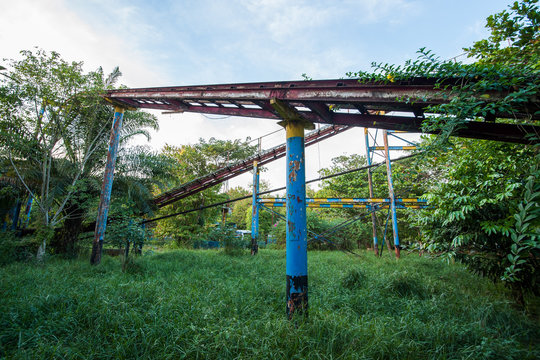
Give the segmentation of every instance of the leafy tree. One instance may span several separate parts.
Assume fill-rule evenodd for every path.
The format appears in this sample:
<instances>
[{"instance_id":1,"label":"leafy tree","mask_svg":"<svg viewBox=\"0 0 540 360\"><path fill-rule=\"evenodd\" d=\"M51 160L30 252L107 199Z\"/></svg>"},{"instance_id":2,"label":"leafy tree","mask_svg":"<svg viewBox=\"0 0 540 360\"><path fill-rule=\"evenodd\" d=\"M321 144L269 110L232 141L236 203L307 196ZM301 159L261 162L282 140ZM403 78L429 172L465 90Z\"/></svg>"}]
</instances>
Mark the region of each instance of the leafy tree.
<instances>
[{"instance_id":1,"label":"leafy tree","mask_svg":"<svg viewBox=\"0 0 540 360\"><path fill-rule=\"evenodd\" d=\"M171 172L172 178L167 184L167 188L173 188L208 174L222 167L243 159L255 153L256 146L249 146L249 138L245 141L235 140L217 140L213 137L209 140L199 139L198 143L191 145L183 145L179 147L166 145L161 153L174 163ZM190 245L192 236L203 231L208 222L221 221L219 216L221 212L219 208L212 208L162 220L156 225L155 232L160 236L174 238L178 245ZM219 193L220 187L216 186L172 204L160 210L160 214L165 215L201 207L212 203L226 200L227 195Z\"/></svg>"},{"instance_id":2,"label":"leafy tree","mask_svg":"<svg viewBox=\"0 0 540 360\"><path fill-rule=\"evenodd\" d=\"M523 303L523 293L529 291L538 292L539 226L538 198L539 176L537 165L540 161L538 151L529 146L503 144L485 141L461 140L449 140L449 136L465 122L482 117L488 121L517 122L511 115L517 113L529 115L525 122L539 124L532 115L538 115L540 109L536 99L540 83L539 50L539 26L540 14L536 0L521 0L513 3L508 10L489 17L487 23L491 36L474 44L465 51L478 61L471 64L448 61L442 61L430 52L421 49L419 58L404 65L374 64L375 73L361 72L353 74L361 78L390 82L418 77L434 78L436 86L445 91L451 100L445 104L430 107L427 112L439 115L429 117L424 123L426 129L440 131L442 135L428 143L433 148L418 164L432 179L426 197L438 209L419 213L418 220L430 250L448 255L466 263L471 269L495 280L501 279L515 291L518 302ZM531 140L539 142L538 134L531 134ZM496 92L500 95L491 97L490 92ZM403 99L411 102L417 99Z\"/></svg>"},{"instance_id":3,"label":"leafy tree","mask_svg":"<svg viewBox=\"0 0 540 360\"><path fill-rule=\"evenodd\" d=\"M420 211L417 219L425 237L427 249L436 253L442 253L466 263L473 271L496 280L501 278L512 263L508 257L514 242L512 238L516 225L516 214L522 201L526 180L530 175L530 169L523 165L535 158L534 149L522 146L488 141L464 140L454 140L454 148L435 157L423 159L423 166L438 169L438 175L431 179L431 188L425 196L434 209ZM534 267L520 270L520 278L524 287L529 288L538 280ZM538 218L535 225L531 224L526 228L524 236L538 232ZM536 264L538 255L531 248L527 255L532 257L530 265ZM535 201L532 197L528 202L528 210L535 205ZM522 219L533 220L528 214ZM532 188L531 195L536 194Z\"/></svg>"},{"instance_id":4,"label":"leafy tree","mask_svg":"<svg viewBox=\"0 0 540 360\"><path fill-rule=\"evenodd\" d=\"M2 77L0 111L0 156L7 171L23 185L27 192L34 196L39 215L38 232L44 232L37 237L43 238L38 255L43 256L47 244L53 237L55 228L62 227L54 241L58 252L71 252L78 235L83 230L83 220L99 193L108 146L107 142L114 111L100 98L104 90L111 89L121 74L117 68L106 77L101 69L84 74L81 62L66 62L55 52L48 53L42 50L22 51L22 60L9 60L9 73ZM157 128L157 120L154 116L140 112L127 112L121 136L123 145L133 136L148 133L145 128Z\"/></svg>"},{"instance_id":5,"label":"leafy tree","mask_svg":"<svg viewBox=\"0 0 540 360\"><path fill-rule=\"evenodd\" d=\"M537 4L539 0L522 0L513 2L509 7L510 12L506 10L488 17L486 27L489 28L491 33L488 39L481 40L474 43L473 46L465 49L469 57L475 58L478 62L485 63L510 65L521 64L528 64L538 70L540 66L540 43L539 38L540 16Z\"/></svg>"},{"instance_id":6,"label":"leafy tree","mask_svg":"<svg viewBox=\"0 0 540 360\"><path fill-rule=\"evenodd\" d=\"M229 217L229 221L236 224L237 229L247 229L248 227L249 221L246 216L246 212L251 208L251 199L247 199L238 201L228 205L232 209L232 213ZM227 192L227 196L231 199L237 198L249 195L252 193L248 190L239 186L238 187L232 188Z\"/></svg>"}]
</instances>

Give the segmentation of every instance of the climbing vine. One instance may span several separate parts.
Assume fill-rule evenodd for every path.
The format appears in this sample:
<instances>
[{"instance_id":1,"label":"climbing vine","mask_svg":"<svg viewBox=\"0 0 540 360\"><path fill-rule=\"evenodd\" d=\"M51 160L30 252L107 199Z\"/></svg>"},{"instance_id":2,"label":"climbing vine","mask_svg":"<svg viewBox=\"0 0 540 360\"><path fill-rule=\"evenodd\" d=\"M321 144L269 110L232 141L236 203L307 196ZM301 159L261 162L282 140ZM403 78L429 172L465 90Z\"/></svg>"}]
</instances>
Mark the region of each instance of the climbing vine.
<instances>
[{"instance_id":1,"label":"climbing vine","mask_svg":"<svg viewBox=\"0 0 540 360\"><path fill-rule=\"evenodd\" d=\"M540 94L540 13L537 0L520 0L511 4L507 10L488 17L486 26L492 34L486 39L480 40L464 50L475 62L467 63L441 59L432 52L423 48L419 50L417 58L400 65L373 62L371 71L350 72L346 75L362 82L397 83L422 82L432 84L443 93L446 103L425 107L423 129L427 132L437 132L440 136L427 142L430 151L420 158L418 166L429 169L433 175L425 196L436 210L418 212L416 220L422 230L423 244L434 253L464 262L471 270L494 280L502 280L514 290L518 302L523 303L524 293L531 291L538 295L540 248L540 179L538 147L513 145L474 140L450 140L450 136L470 121L482 121L538 125L540 114L538 98ZM403 103L425 102L427 98L402 98ZM540 134L529 134L532 143L540 143Z\"/></svg>"},{"instance_id":2,"label":"climbing vine","mask_svg":"<svg viewBox=\"0 0 540 360\"><path fill-rule=\"evenodd\" d=\"M386 83L405 82L420 78L430 79L434 80L434 87L444 92L444 97L449 101L443 104L429 106L424 110L427 115L423 125L423 130L427 132L440 131L439 143L443 142L468 121L483 118L489 121L493 121L516 122L516 114L520 114L520 121L533 122L533 116L540 114L540 108L531 101L537 95L540 84L540 69L536 64L508 64L479 62L470 64L441 59L429 50L423 48L417 51L418 55L417 60L409 60L403 65L372 63L373 71L369 72L360 71L346 74L350 77L357 78L362 82L382 82ZM402 102L411 103L429 100L425 98L402 98Z\"/></svg>"}]
</instances>

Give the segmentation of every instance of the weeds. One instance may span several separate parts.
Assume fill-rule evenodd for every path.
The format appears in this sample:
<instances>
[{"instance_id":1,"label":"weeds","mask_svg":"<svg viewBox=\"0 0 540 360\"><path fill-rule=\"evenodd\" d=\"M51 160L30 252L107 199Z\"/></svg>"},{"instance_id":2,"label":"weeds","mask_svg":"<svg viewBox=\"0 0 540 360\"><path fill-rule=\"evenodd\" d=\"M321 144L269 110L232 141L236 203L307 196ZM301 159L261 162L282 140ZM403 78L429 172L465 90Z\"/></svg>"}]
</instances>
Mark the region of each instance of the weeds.
<instances>
[{"instance_id":1,"label":"weeds","mask_svg":"<svg viewBox=\"0 0 540 360\"><path fill-rule=\"evenodd\" d=\"M257 256L225 257L221 251L198 251L180 250L139 257L122 272L121 259L105 257L99 266L91 267L86 261L52 259L42 266L18 263L0 267L0 358L184 358L225 359L232 358L289 359L298 358L419 359L486 358L533 359L540 357L539 326L512 307L509 296L503 288L470 274L460 265L447 265L414 256L405 256L398 262L390 258L376 259L366 252L359 258L336 252L309 252L310 315L308 320L294 325L285 317L285 255L283 251L262 249Z\"/></svg>"}]
</instances>

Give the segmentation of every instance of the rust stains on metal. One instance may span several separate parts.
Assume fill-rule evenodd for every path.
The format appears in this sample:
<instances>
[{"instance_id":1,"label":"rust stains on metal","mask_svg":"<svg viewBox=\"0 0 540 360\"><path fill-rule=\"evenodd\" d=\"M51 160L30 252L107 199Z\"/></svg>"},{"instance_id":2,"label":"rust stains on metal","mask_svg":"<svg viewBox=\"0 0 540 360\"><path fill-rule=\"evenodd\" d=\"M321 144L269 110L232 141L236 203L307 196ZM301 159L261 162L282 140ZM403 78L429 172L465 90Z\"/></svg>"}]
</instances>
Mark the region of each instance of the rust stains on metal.
<instances>
[{"instance_id":1,"label":"rust stains on metal","mask_svg":"<svg viewBox=\"0 0 540 360\"><path fill-rule=\"evenodd\" d=\"M293 117L306 122L326 123L415 132L422 132L423 113L427 106L450 102L452 97L446 92L434 87L436 79L417 78L391 84L382 82L362 83L352 79L230 84L165 87L161 88L123 89L109 91L104 97L112 102L132 108L144 108L176 111L276 119ZM540 127L526 124L507 124L492 122L470 121L454 132L454 136L522 143L531 143L527 134L540 133ZM512 114L498 113L494 117L507 117L521 119L540 119L540 102L534 97L517 112ZM491 92L485 96L481 96L477 99L486 103L492 102L506 94L502 92ZM393 111L408 112L410 116L396 116L388 113ZM378 111L384 111L386 115L371 115ZM449 79L449 83L455 80Z\"/></svg>"},{"instance_id":2,"label":"rust stains on metal","mask_svg":"<svg viewBox=\"0 0 540 360\"><path fill-rule=\"evenodd\" d=\"M297 176L297 172L300 168L300 161L295 160L291 160L289 163L290 172L289 177L289 181L294 182L296 182Z\"/></svg>"}]
</instances>

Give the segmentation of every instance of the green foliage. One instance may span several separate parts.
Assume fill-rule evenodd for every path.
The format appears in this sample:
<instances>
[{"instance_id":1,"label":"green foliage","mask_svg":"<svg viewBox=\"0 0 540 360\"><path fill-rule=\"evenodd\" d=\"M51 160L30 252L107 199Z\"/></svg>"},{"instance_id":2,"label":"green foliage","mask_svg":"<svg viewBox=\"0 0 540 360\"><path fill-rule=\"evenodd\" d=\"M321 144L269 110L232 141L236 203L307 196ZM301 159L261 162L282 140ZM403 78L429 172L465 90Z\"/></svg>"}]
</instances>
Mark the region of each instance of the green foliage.
<instances>
[{"instance_id":1,"label":"green foliage","mask_svg":"<svg viewBox=\"0 0 540 360\"><path fill-rule=\"evenodd\" d=\"M15 232L9 231L4 232L0 232L0 266L19 261L28 261L33 259L40 243L33 237L26 237L22 238L17 236Z\"/></svg>"},{"instance_id":2,"label":"green foliage","mask_svg":"<svg viewBox=\"0 0 540 360\"><path fill-rule=\"evenodd\" d=\"M511 286L518 292L537 289L538 274L535 269L538 261L538 215L537 190L539 177L536 165L540 160L532 148L498 142L469 140L455 140L451 150L432 153L420 159L421 166L432 169L434 173L429 191L425 196L434 209L415 212L417 224L422 228L426 248L432 252L445 254L463 262L474 271L495 280L511 281Z\"/></svg>"},{"instance_id":3,"label":"green foliage","mask_svg":"<svg viewBox=\"0 0 540 360\"><path fill-rule=\"evenodd\" d=\"M207 241L216 241L222 244L224 251L227 255L238 255L242 254L247 247L248 243L248 239L243 239L237 235L233 227L225 226L217 226L212 229L206 236Z\"/></svg>"},{"instance_id":4,"label":"green foliage","mask_svg":"<svg viewBox=\"0 0 540 360\"><path fill-rule=\"evenodd\" d=\"M509 11L505 11L488 17L486 27L490 29L491 33L488 39L484 39L476 42L472 47L465 49L470 57L474 57L481 62L509 64L522 63L530 64L538 70L540 65L539 59L540 49L539 33L540 19L540 13L537 4L539 0L523 0L513 2L509 7Z\"/></svg>"},{"instance_id":5,"label":"green foliage","mask_svg":"<svg viewBox=\"0 0 540 360\"><path fill-rule=\"evenodd\" d=\"M38 49L34 51L22 51L20 60L9 60L8 72L0 80L0 173L12 179L23 191L25 199L30 192L34 198L38 226L61 228L51 244L56 253L72 253L86 217L95 208L100 191L107 154L109 134L113 117L113 108L100 97L104 91L112 89L121 74L117 67L107 77L101 68L88 73L83 72L82 62L67 62L57 53ZM137 149L125 151L124 147L129 139L138 135L148 136L148 129L158 129L157 118L149 113L126 111L121 132L120 155L117 165L114 190L123 187L123 193L143 212L149 212L148 200L149 191L142 188L148 187L162 175L163 163L156 165L157 157ZM40 252L45 251L46 240ZM124 180L131 180L128 186Z\"/></svg>"},{"instance_id":6,"label":"green foliage","mask_svg":"<svg viewBox=\"0 0 540 360\"><path fill-rule=\"evenodd\" d=\"M535 164L531 166L530 174L525 185L523 199L514 215L515 222L515 226L509 230L512 241L510 248L511 253L506 256L510 264L505 270L502 280L507 281L513 284L517 283L519 287L533 290L536 295L540 295L540 277L537 273L540 263L540 172L539 167L540 155L537 155Z\"/></svg>"},{"instance_id":7,"label":"green foliage","mask_svg":"<svg viewBox=\"0 0 540 360\"><path fill-rule=\"evenodd\" d=\"M476 42L471 48L465 49L470 56L479 59L475 63L465 64L451 60L441 60L430 51L423 48L418 51L419 57L415 60L409 60L403 65L373 63L374 72L361 71L347 73L351 77L357 77L361 81L379 81L386 82L407 81L413 78L426 78L435 80L435 87L445 91L445 98L450 99L449 103L427 107L426 113L438 114L425 119L422 126L427 131L440 132L439 143L444 144L450 136L466 122L477 117L482 117L495 120L502 117L510 122L515 113L528 114L539 114L540 109L535 101L540 83L539 31L540 15L536 0L522 0L513 3L507 11L490 16L486 25L491 31L491 36L487 39ZM426 101L425 98L406 98L402 101L409 103Z\"/></svg>"},{"instance_id":8,"label":"green foliage","mask_svg":"<svg viewBox=\"0 0 540 360\"><path fill-rule=\"evenodd\" d=\"M209 140L199 139L199 142L193 145L183 145L179 147L166 145L161 153L174 164L169 169L170 179L161 187L168 190L192 181L211 172L249 156L255 152L256 146L249 145L249 138L244 141L238 140L217 140L213 138ZM169 218L161 221L156 225L155 232L158 237L173 237L179 246L191 245L192 234L200 233L205 231L205 224L210 224L221 220L220 216L221 212L219 208L211 208L203 210ZM219 194L219 186L202 191L199 193L172 204L160 210L160 216L198 208L209 204L226 200L227 194Z\"/></svg>"},{"instance_id":9,"label":"green foliage","mask_svg":"<svg viewBox=\"0 0 540 360\"><path fill-rule=\"evenodd\" d=\"M467 359L537 359L540 355L540 325L512 307L505 289L467 272L462 265L403 255L399 263L389 256L378 259L364 252L360 258L337 252L309 252L309 321L293 324L286 320L284 298L284 252L262 249L257 256L229 257L215 251L173 251L135 258L136 267L124 273L119 271L120 259L105 257L97 269L83 260L52 260L44 265L11 264L0 269L0 287L2 294L0 305L0 358L49 358L255 359ZM363 280L350 288L342 287L342 279L353 273L361 273ZM400 288L399 275L422 292Z\"/></svg>"},{"instance_id":10,"label":"green foliage","mask_svg":"<svg viewBox=\"0 0 540 360\"><path fill-rule=\"evenodd\" d=\"M114 207L114 211L110 213L107 228L107 239L106 243L112 244L115 248L124 248L129 245L132 249L137 249L142 247L147 236L147 232L140 224L140 216L136 213L132 213L135 208L132 204L124 204Z\"/></svg>"},{"instance_id":11,"label":"green foliage","mask_svg":"<svg viewBox=\"0 0 540 360\"><path fill-rule=\"evenodd\" d=\"M232 208L232 212L227 220L237 225L237 229L245 230L249 228L251 219L248 219L246 215L249 210L247 209L251 208L251 199L248 198L244 200L238 201L227 205ZM250 191L241 187L237 187L230 189L227 193L229 199L233 199L249 195L252 193Z\"/></svg>"}]
</instances>

